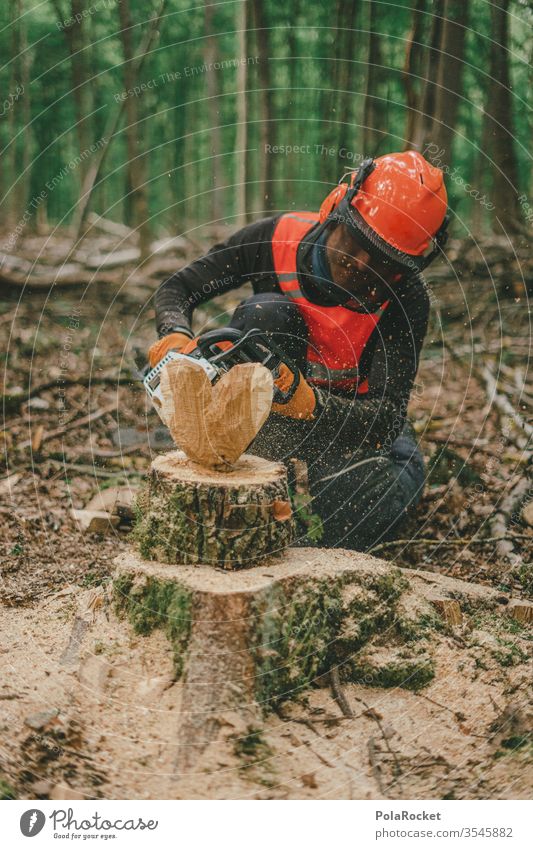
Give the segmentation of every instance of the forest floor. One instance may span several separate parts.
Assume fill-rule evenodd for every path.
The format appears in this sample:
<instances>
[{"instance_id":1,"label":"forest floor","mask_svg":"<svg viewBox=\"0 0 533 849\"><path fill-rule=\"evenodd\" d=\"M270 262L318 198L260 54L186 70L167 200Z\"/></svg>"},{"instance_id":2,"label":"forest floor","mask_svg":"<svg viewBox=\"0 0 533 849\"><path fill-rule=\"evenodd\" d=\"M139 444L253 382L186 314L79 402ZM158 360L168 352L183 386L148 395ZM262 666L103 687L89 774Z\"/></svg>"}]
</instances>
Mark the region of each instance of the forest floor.
<instances>
[{"instance_id":1,"label":"forest floor","mask_svg":"<svg viewBox=\"0 0 533 849\"><path fill-rule=\"evenodd\" d=\"M105 534L83 534L72 515L72 508L83 508L100 489L134 493L158 448L148 436L160 424L134 374L136 349L144 352L153 340L153 286L97 284L80 288L54 288L48 293L7 290L1 295L1 347L8 369L4 377L3 467L0 476L1 513L0 662L5 668L0 691L0 795L51 798L91 796L117 798L172 797L170 748L179 709L179 686L172 682L170 649L162 633L139 638L115 614L106 594L116 554L128 547L129 518ZM410 411L430 472L424 499L397 541L380 547L375 554L401 567L420 569L497 589L503 602L533 595L533 520L526 506L531 496L528 480L531 457L518 419L531 420L533 385L529 371L531 338L527 299L498 300L491 280L442 280L434 286L434 310ZM361 708L359 719L345 720L327 689L318 687L268 720L264 733L219 768L232 775L233 792L240 797L325 798L509 798L532 795L531 717L518 716L509 738L497 733L498 720L523 691L531 670L522 648L505 663L492 657L477 662L455 639L443 636L437 647L442 671L422 694L398 688L379 690L350 684L346 695ZM198 328L209 320L222 324L243 296L242 290L195 311ZM80 655L69 661L80 606L93 609ZM225 793L200 776L196 794L214 798ZM508 406L493 404L491 374ZM500 509L502 505L508 558L502 557Z\"/></svg>"}]
</instances>

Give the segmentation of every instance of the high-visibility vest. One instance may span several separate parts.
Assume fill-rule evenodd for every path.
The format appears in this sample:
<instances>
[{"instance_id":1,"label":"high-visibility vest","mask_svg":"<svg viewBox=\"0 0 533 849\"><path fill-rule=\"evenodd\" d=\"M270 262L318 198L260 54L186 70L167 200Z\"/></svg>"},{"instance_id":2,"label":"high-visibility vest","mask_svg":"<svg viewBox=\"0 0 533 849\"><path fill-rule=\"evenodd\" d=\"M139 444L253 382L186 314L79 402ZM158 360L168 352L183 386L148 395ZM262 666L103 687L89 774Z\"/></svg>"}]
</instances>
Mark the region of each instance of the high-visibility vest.
<instances>
[{"instance_id":1,"label":"high-visibility vest","mask_svg":"<svg viewBox=\"0 0 533 849\"><path fill-rule=\"evenodd\" d=\"M296 304L300 310L308 328L307 368L306 379L314 385L356 391L358 395L368 392L368 381L359 379L359 363L365 347L371 335L388 305L388 301L374 314L357 313L341 306L333 307L324 307L314 304L306 298L300 288L297 273L297 248L307 233L318 221L318 213L296 212L281 216L274 231L272 242L273 260L279 286L284 295Z\"/></svg>"}]
</instances>

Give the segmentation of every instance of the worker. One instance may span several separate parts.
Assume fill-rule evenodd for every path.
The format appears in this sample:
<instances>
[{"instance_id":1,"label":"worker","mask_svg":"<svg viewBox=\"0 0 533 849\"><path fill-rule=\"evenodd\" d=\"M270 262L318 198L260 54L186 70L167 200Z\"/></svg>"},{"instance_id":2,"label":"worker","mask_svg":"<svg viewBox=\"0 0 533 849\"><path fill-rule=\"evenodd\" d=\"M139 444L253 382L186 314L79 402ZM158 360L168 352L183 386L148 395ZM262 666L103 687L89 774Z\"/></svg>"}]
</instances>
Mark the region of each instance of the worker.
<instances>
[{"instance_id":1,"label":"worker","mask_svg":"<svg viewBox=\"0 0 533 849\"><path fill-rule=\"evenodd\" d=\"M148 351L152 368L169 351L191 349L191 319L195 306L251 281L254 294L238 304L229 326L243 330L261 328L300 370L298 387L286 404L273 404L271 414L249 450L267 459L286 462L295 457L306 462L312 503L307 509L321 517L323 546L365 550L395 536L402 521L420 500L424 484L424 462L406 414L428 321L429 296L422 272L440 252L446 240L447 198L442 171L428 163L418 151L406 151L363 160L357 169L346 175L325 199L319 212L287 212L249 224L165 281L156 292L155 306L158 340ZM291 376L282 368L275 384L286 390Z\"/></svg>"}]
</instances>

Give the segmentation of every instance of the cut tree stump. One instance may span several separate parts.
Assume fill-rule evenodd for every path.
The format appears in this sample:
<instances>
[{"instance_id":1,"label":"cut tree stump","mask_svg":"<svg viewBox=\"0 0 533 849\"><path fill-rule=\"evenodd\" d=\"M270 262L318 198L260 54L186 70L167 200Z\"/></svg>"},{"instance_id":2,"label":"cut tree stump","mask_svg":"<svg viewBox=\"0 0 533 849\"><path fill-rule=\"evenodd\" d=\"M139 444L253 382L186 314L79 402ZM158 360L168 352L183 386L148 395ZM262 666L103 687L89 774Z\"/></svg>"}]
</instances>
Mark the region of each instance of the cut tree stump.
<instances>
[{"instance_id":1,"label":"cut tree stump","mask_svg":"<svg viewBox=\"0 0 533 849\"><path fill-rule=\"evenodd\" d=\"M278 554L292 541L294 531L292 513L288 492L285 466L254 456L244 454L231 470L222 472L197 465L181 452L175 451L157 457L153 462L146 486L137 498L136 507L137 519L134 534L141 555L146 559L175 564L207 564L225 569L234 569L259 564L267 555Z\"/></svg>"},{"instance_id":2,"label":"cut tree stump","mask_svg":"<svg viewBox=\"0 0 533 849\"><path fill-rule=\"evenodd\" d=\"M438 662L438 642L446 639L434 607L434 599L453 596L473 613L478 610L502 613L497 590L422 571L400 569L369 555L352 551L300 548L287 550L282 556L264 566L231 574L205 566L177 566L145 561L131 552L117 557L113 589L118 614L127 617L136 633L147 635L158 627L166 632L173 654L176 678L180 680L180 710L175 767L182 780L193 773L197 775L218 770L227 760L227 752L260 730L266 715L287 699L295 699L336 669L339 682L419 691L433 682ZM183 785L176 785L181 798L187 798Z\"/></svg>"}]
</instances>

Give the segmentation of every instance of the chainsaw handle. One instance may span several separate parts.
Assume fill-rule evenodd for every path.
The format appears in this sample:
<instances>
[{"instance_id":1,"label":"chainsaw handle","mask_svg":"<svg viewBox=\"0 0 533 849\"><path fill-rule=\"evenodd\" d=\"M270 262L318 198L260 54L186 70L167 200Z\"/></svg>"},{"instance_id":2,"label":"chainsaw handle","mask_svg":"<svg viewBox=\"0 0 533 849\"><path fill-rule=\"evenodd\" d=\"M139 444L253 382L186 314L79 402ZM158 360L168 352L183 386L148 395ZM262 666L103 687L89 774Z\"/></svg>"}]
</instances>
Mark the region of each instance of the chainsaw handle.
<instances>
[{"instance_id":1,"label":"chainsaw handle","mask_svg":"<svg viewBox=\"0 0 533 849\"><path fill-rule=\"evenodd\" d=\"M273 402L279 404L286 404L291 400L300 382L300 370L285 354L279 347L258 328L253 328L244 333L236 328L224 327L205 332L196 339L197 348L203 357L208 360L214 365L224 368L230 367L236 363L236 357L242 356L243 361L260 363L270 371L275 379L279 376L279 366L283 363L288 367L293 376L293 382L286 392L274 385L274 391ZM232 347L226 350L217 349L217 345L222 342L232 342Z\"/></svg>"}]
</instances>

